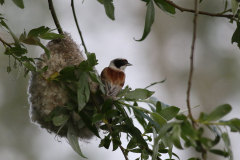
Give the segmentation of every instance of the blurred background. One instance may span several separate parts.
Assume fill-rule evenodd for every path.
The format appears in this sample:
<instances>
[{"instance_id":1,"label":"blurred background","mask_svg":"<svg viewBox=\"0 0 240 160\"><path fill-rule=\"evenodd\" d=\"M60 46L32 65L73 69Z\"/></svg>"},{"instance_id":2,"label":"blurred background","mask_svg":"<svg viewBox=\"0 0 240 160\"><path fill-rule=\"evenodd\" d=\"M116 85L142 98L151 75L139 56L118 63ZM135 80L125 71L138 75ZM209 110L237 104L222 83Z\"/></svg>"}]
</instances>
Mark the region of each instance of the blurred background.
<instances>
[{"instance_id":1,"label":"blurred background","mask_svg":"<svg viewBox=\"0 0 240 160\"><path fill-rule=\"evenodd\" d=\"M145 3L139 0L129 0L114 1L115 9L115 21L110 20L105 14L104 7L96 1L84 1L78 0L75 4L78 19L88 51L96 53L99 64L96 69L100 72L111 60L119 57L126 58L133 66L126 69L127 76L125 85L130 85L133 89L145 87L153 82L160 81L166 78L166 82L149 88L149 90L156 91L155 96L160 100L165 103L186 109L186 97L187 83L190 63L189 58L192 39L193 13L183 13L177 10L175 16L169 16L155 6L156 14L151 33L143 42L136 42L133 38L140 39L143 33L146 8ZM196 119L201 111L207 112L224 103L230 103L234 110L223 119L240 118L239 100L240 94L240 80L239 66L240 52L236 44L231 44L231 37L236 27L235 23L231 24L228 19L199 15L195 55L193 81L191 93L191 107L201 105L192 111ZM72 149L65 139L57 139L45 130L30 122L28 112L29 108L27 90L29 77L23 78L23 70L18 79L18 71L14 70L8 75L6 69L9 63L8 57L3 54L5 48L0 43L0 69L1 73L0 82L0 160L64 160L68 159L77 160L82 159ZM8 0L0 8L1 12L8 21L6 22L18 37L24 30L28 31L43 25L51 28L55 28L48 6L47 0L43 1L24 0L25 6L24 10L15 6L12 1ZM58 17L63 29L71 34L80 46L81 42L73 18L69 0L53 0ZM89 160L106 159L123 160L124 158L120 150L112 152L103 148L98 148L100 140L94 137L90 143L80 142L81 148L84 154ZM224 11L224 1L206 0L200 4L200 10L215 13ZM230 135L235 160L240 158L239 133L231 134ZM193 156L201 156L192 149L188 149L184 151L173 149L179 155L181 160L185 160ZM38 57L43 51L40 47L28 46L30 57ZM187 0L174 0L174 2L182 7L193 8L193 1ZM0 28L0 37L9 42L13 41L10 35ZM221 160L225 158L209 154L209 160ZM129 154L129 160L137 159L138 154ZM127 142L125 140L122 146L126 146ZM13 65L13 58L10 63ZM169 156L164 155L163 159ZM224 147L220 145L220 150Z\"/></svg>"}]
</instances>

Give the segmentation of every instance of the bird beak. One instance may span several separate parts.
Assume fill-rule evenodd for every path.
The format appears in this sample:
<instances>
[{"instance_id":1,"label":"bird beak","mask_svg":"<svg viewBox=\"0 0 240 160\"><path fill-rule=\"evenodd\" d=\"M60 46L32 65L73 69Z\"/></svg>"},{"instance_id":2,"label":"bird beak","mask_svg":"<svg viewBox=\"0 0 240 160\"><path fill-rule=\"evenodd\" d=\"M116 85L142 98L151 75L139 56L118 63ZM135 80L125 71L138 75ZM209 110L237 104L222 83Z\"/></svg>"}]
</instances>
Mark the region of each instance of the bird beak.
<instances>
[{"instance_id":1,"label":"bird beak","mask_svg":"<svg viewBox=\"0 0 240 160\"><path fill-rule=\"evenodd\" d=\"M127 62L126 66L132 66L132 64L128 63Z\"/></svg>"}]
</instances>

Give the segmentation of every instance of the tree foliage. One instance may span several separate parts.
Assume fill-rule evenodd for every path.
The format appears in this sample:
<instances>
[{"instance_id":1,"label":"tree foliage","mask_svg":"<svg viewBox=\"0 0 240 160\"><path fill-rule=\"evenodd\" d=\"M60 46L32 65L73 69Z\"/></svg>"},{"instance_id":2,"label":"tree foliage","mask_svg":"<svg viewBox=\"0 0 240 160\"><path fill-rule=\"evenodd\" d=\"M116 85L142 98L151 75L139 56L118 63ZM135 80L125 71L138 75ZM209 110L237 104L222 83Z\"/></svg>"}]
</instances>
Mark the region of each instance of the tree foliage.
<instances>
[{"instance_id":1,"label":"tree foliage","mask_svg":"<svg viewBox=\"0 0 240 160\"><path fill-rule=\"evenodd\" d=\"M108 149L111 143L113 147L112 150L121 149L126 159L129 153L139 153L139 159L161 159L161 154L168 154L170 160L174 157L179 159L178 155L172 151L173 147L183 150L187 148L191 147L202 154L202 159L207 159L207 153L210 152L220 156L227 157L231 160L233 159L232 151L228 133L224 127L229 127L232 132L240 132L240 119L235 118L225 121L220 120L230 112L232 108L229 104L222 104L209 113L200 113L198 118L194 119L191 115L187 115L176 106L168 105L158 100L148 88L159 83L163 83L165 80L153 83L144 88L138 88L133 90L127 85L118 95L118 99L108 99L99 103L95 103L104 93L104 86L101 81L99 76L95 73L93 68L98 64L95 53L86 52L87 60L83 61L77 66L68 66L64 68L58 73L54 74L49 77L45 77L47 81L55 83L62 86L66 86L66 89L70 98L66 108L62 109L57 107L51 111L46 121L52 121L55 126L59 126L59 131L64 125L68 124L68 129L67 138L74 151L78 153L81 157L85 158L88 156L83 154L80 148L71 117L72 113L75 112L82 118L79 121L79 128L86 126L101 140L99 146ZM50 40L60 38L64 38L64 36L53 32L54 30L44 26L30 30L29 32L23 31L20 37L16 37L6 22L3 15L0 13L0 26L11 35L14 41L11 43L6 43L1 37L0 39L5 48L4 55L15 58L14 64L7 66L7 73L11 72L11 68L24 67L25 72L24 77L31 71L36 72L40 75L48 69L47 65L41 70L37 70L35 64L36 60L43 60L38 58L31 58L27 56L28 50L25 44L38 46L42 48L50 59L52 53L41 43L41 39L45 39ZM174 15L177 10L218 17L229 18L231 23L235 20L237 27L232 37L232 43L237 43L240 49L239 0L231 0L231 8L226 0L223 12L216 14L187 9L178 6L171 1L167 0L142 0L146 5L145 25L142 37L138 41L143 41L149 34L155 18L155 6L170 15ZM104 7L106 14L111 20L115 20L114 7L113 0L98 0ZM94 93L91 92L88 80L89 78L100 86L98 92ZM107 133L104 138L100 136L95 123L102 122L100 128ZM24 4L22 0L12 0L19 8L24 9ZM144 128L142 133L130 116L134 116L135 120ZM125 137L128 141L128 145L124 148L121 141ZM207 129L215 138L210 138L204 135ZM224 148L215 148L221 141L225 144ZM75 91L67 86L70 84L77 86ZM149 109L141 107L142 103L146 103L149 107ZM188 160L201 159L198 157L193 157ZM4 0L0 0L0 4L4 6ZM90 113L85 110L90 110Z\"/></svg>"}]
</instances>

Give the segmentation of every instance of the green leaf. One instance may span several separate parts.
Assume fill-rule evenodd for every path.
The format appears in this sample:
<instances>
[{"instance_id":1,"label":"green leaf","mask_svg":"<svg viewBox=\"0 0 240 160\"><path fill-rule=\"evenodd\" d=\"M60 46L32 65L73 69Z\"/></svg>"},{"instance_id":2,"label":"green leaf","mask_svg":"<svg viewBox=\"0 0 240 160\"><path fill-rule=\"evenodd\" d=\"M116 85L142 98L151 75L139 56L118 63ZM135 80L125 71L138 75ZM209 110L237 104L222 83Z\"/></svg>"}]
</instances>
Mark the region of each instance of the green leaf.
<instances>
[{"instance_id":1,"label":"green leaf","mask_svg":"<svg viewBox=\"0 0 240 160\"><path fill-rule=\"evenodd\" d=\"M88 73L90 78L91 78L92 81L104 86L104 85L99 78L94 72L89 71Z\"/></svg>"},{"instance_id":2,"label":"green leaf","mask_svg":"<svg viewBox=\"0 0 240 160\"><path fill-rule=\"evenodd\" d=\"M23 0L12 0L15 4L15 6L16 4L19 8L24 9L24 5Z\"/></svg>"},{"instance_id":3,"label":"green leaf","mask_svg":"<svg viewBox=\"0 0 240 160\"><path fill-rule=\"evenodd\" d=\"M77 134L75 129L74 128L73 124L71 123L68 124L67 138L69 142L69 143L75 152L79 154L81 157L86 158L82 153L79 145Z\"/></svg>"},{"instance_id":4,"label":"green leaf","mask_svg":"<svg viewBox=\"0 0 240 160\"><path fill-rule=\"evenodd\" d=\"M167 123L166 119L165 119L160 115L157 113L151 113L151 116L156 123L161 127Z\"/></svg>"},{"instance_id":5,"label":"green leaf","mask_svg":"<svg viewBox=\"0 0 240 160\"><path fill-rule=\"evenodd\" d=\"M145 89L146 89L152 86L160 83L164 83L166 79L163 80L159 82L155 82L144 88Z\"/></svg>"},{"instance_id":6,"label":"green leaf","mask_svg":"<svg viewBox=\"0 0 240 160\"><path fill-rule=\"evenodd\" d=\"M21 48L20 43L18 39L15 35L3 20L0 21L0 26L9 33L10 33L13 38L15 42L15 46L19 48Z\"/></svg>"},{"instance_id":7,"label":"green leaf","mask_svg":"<svg viewBox=\"0 0 240 160\"><path fill-rule=\"evenodd\" d=\"M175 117L178 113L180 109L178 107L172 106L170 107L169 107L159 111L160 112L156 112L158 113L164 118L168 121Z\"/></svg>"},{"instance_id":8,"label":"green leaf","mask_svg":"<svg viewBox=\"0 0 240 160\"><path fill-rule=\"evenodd\" d=\"M230 105L229 104L226 104L219 106L214 110L210 113L206 119L206 121L216 121L220 119L229 113L232 109Z\"/></svg>"},{"instance_id":9,"label":"green leaf","mask_svg":"<svg viewBox=\"0 0 240 160\"><path fill-rule=\"evenodd\" d=\"M237 27L234 33L233 34L231 41L232 45L235 41L240 49L240 22L237 22Z\"/></svg>"},{"instance_id":10,"label":"green leaf","mask_svg":"<svg viewBox=\"0 0 240 160\"><path fill-rule=\"evenodd\" d=\"M239 2L236 0L231 0L231 4L233 15L235 16L238 10Z\"/></svg>"},{"instance_id":11,"label":"green leaf","mask_svg":"<svg viewBox=\"0 0 240 160\"><path fill-rule=\"evenodd\" d=\"M121 145L121 141L118 139L114 139L112 140L113 144L113 151L114 151Z\"/></svg>"},{"instance_id":12,"label":"green leaf","mask_svg":"<svg viewBox=\"0 0 240 160\"><path fill-rule=\"evenodd\" d=\"M193 139L197 139L197 133L194 129L192 125L191 125L189 121L184 121L181 125L181 129L183 133L187 136L192 138Z\"/></svg>"},{"instance_id":13,"label":"green leaf","mask_svg":"<svg viewBox=\"0 0 240 160\"><path fill-rule=\"evenodd\" d=\"M78 89L77 88L78 104L78 111L81 111L84 107L88 101L89 100L90 92L88 81L88 78L86 73L85 72L81 72L80 70L79 74Z\"/></svg>"},{"instance_id":14,"label":"green leaf","mask_svg":"<svg viewBox=\"0 0 240 160\"><path fill-rule=\"evenodd\" d=\"M71 101L68 101L66 108L69 110L74 110L77 106L77 105L73 100L69 100Z\"/></svg>"},{"instance_id":15,"label":"green leaf","mask_svg":"<svg viewBox=\"0 0 240 160\"><path fill-rule=\"evenodd\" d=\"M9 74L11 71L11 67L9 65L7 68L7 73Z\"/></svg>"},{"instance_id":16,"label":"green leaf","mask_svg":"<svg viewBox=\"0 0 240 160\"><path fill-rule=\"evenodd\" d=\"M114 101L110 98L109 98L103 103L102 107L102 111L101 109L102 113L104 113L112 108L113 102Z\"/></svg>"},{"instance_id":17,"label":"green leaf","mask_svg":"<svg viewBox=\"0 0 240 160\"><path fill-rule=\"evenodd\" d=\"M131 89L132 90L128 85L118 93L117 97L121 97L128 93Z\"/></svg>"},{"instance_id":18,"label":"green leaf","mask_svg":"<svg viewBox=\"0 0 240 160\"><path fill-rule=\"evenodd\" d=\"M102 4L103 3L105 10L105 11L107 15L110 19L115 20L114 12L114 8L115 9L113 4L113 0L101 0Z\"/></svg>"},{"instance_id":19,"label":"green leaf","mask_svg":"<svg viewBox=\"0 0 240 160\"><path fill-rule=\"evenodd\" d=\"M36 40L37 45L38 45L43 49L44 49L46 56L47 54L48 59L50 59L50 52L41 42L37 41Z\"/></svg>"},{"instance_id":20,"label":"green leaf","mask_svg":"<svg viewBox=\"0 0 240 160\"><path fill-rule=\"evenodd\" d=\"M77 67L73 66L68 66L64 68L59 72L60 74L57 79L63 81L77 81L77 78L75 72L75 68Z\"/></svg>"},{"instance_id":21,"label":"green leaf","mask_svg":"<svg viewBox=\"0 0 240 160\"><path fill-rule=\"evenodd\" d=\"M225 132L223 133L222 134L222 138L225 144L225 148L227 149L229 156L229 160L233 160L233 153L232 153L230 140L228 135L229 134Z\"/></svg>"},{"instance_id":22,"label":"green leaf","mask_svg":"<svg viewBox=\"0 0 240 160\"><path fill-rule=\"evenodd\" d=\"M87 127L89 129L98 137L100 138L98 130L95 125L94 126L92 120L84 111L80 111L79 114L79 115Z\"/></svg>"},{"instance_id":23,"label":"green leaf","mask_svg":"<svg viewBox=\"0 0 240 160\"><path fill-rule=\"evenodd\" d=\"M105 113L106 118L108 118L115 117L120 115L120 112L119 111L115 109L110 109L112 110L107 110Z\"/></svg>"},{"instance_id":24,"label":"green leaf","mask_svg":"<svg viewBox=\"0 0 240 160\"><path fill-rule=\"evenodd\" d=\"M70 116L68 115L59 115L61 116L57 116L53 118L53 123L55 126L59 126L67 122Z\"/></svg>"},{"instance_id":25,"label":"green leaf","mask_svg":"<svg viewBox=\"0 0 240 160\"><path fill-rule=\"evenodd\" d=\"M225 151L224 151L216 149L212 149L208 151L211 151L209 152L222 156L227 157L230 155Z\"/></svg>"},{"instance_id":26,"label":"green leaf","mask_svg":"<svg viewBox=\"0 0 240 160\"><path fill-rule=\"evenodd\" d=\"M175 11L175 7L166 2L167 1L161 0L154 0L155 4L163 11L166 13L173 14L177 13Z\"/></svg>"},{"instance_id":27,"label":"green leaf","mask_svg":"<svg viewBox=\"0 0 240 160\"><path fill-rule=\"evenodd\" d=\"M102 120L103 116L102 114L98 113L97 113L93 115L92 124L96 124L95 123Z\"/></svg>"},{"instance_id":28,"label":"green leaf","mask_svg":"<svg viewBox=\"0 0 240 160\"><path fill-rule=\"evenodd\" d=\"M180 135L181 131L180 128L177 124L173 129L172 134L172 140L175 147L179 149L183 149L183 148L180 141L180 137L181 133Z\"/></svg>"},{"instance_id":29,"label":"green leaf","mask_svg":"<svg viewBox=\"0 0 240 160\"><path fill-rule=\"evenodd\" d=\"M3 5L4 4L4 0L0 0L0 4Z\"/></svg>"},{"instance_id":30,"label":"green leaf","mask_svg":"<svg viewBox=\"0 0 240 160\"><path fill-rule=\"evenodd\" d=\"M140 124L141 124L144 129L147 127L147 124L143 116L141 116L137 113L135 113L137 112L133 110L134 112L135 117L139 123ZM144 114L144 113L143 112L143 114Z\"/></svg>"},{"instance_id":31,"label":"green leaf","mask_svg":"<svg viewBox=\"0 0 240 160\"><path fill-rule=\"evenodd\" d=\"M87 58L88 66L93 67L98 64L98 59L97 61L95 53L86 52Z\"/></svg>"},{"instance_id":32,"label":"green leaf","mask_svg":"<svg viewBox=\"0 0 240 160\"><path fill-rule=\"evenodd\" d=\"M31 71L36 71L35 65L34 67L30 62L23 62L23 65L28 69Z\"/></svg>"},{"instance_id":33,"label":"green leaf","mask_svg":"<svg viewBox=\"0 0 240 160\"><path fill-rule=\"evenodd\" d=\"M148 121L158 129L160 128L160 127L159 123L155 120L153 118L153 120L148 116L145 114L140 110L136 107L133 106L132 108L134 111L139 117L147 119Z\"/></svg>"},{"instance_id":34,"label":"green leaf","mask_svg":"<svg viewBox=\"0 0 240 160\"><path fill-rule=\"evenodd\" d=\"M136 147L137 147L137 143L135 142L137 142L135 138L134 137L132 138L131 139L128 144L127 147L127 149L132 149Z\"/></svg>"},{"instance_id":35,"label":"green leaf","mask_svg":"<svg viewBox=\"0 0 240 160\"><path fill-rule=\"evenodd\" d=\"M158 154L159 144L159 139L157 138L157 134L155 128L152 127L154 140L153 149L152 160L156 160Z\"/></svg>"},{"instance_id":36,"label":"green leaf","mask_svg":"<svg viewBox=\"0 0 240 160\"><path fill-rule=\"evenodd\" d=\"M147 10L145 20L145 25L143 35L141 39L135 41L143 41L147 36L150 32L151 31L151 27L154 22L155 14L154 5L152 0L149 0L148 4L147 5Z\"/></svg>"},{"instance_id":37,"label":"green leaf","mask_svg":"<svg viewBox=\"0 0 240 160\"><path fill-rule=\"evenodd\" d=\"M135 137L138 142L143 146L147 148L148 148L148 146L145 140L143 139L142 134L139 129L134 126L132 122L128 116L126 112L123 108L121 104L120 104L116 101L114 101L114 106L115 104L116 108L120 110L120 111L126 119L125 122L127 126L128 130L133 137Z\"/></svg>"},{"instance_id":38,"label":"green leaf","mask_svg":"<svg viewBox=\"0 0 240 160\"><path fill-rule=\"evenodd\" d=\"M27 51L25 48L20 48L22 47L18 48L20 47L12 47L12 49L11 47L9 51L16 56L19 57L28 52Z\"/></svg>"},{"instance_id":39,"label":"green leaf","mask_svg":"<svg viewBox=\"0 0 240 160\"><path fill-rule=\"evenodd\" d=\"M53 33L50 32L48 32L44 34L39 36L41 39L52 40L52 39L65 38L64 35L58 34L51 32Z\"/></svg>"},{"instance_id":40,"label":"green leaf","mask_svg":"<svg viewBox=\"0 0 240 160\"><path fill-rule=\"evenodd\" d=\"M109 136L105 136L105 138L101 140L100 145L99 143L99 147L103 147L104 146L107 150L109 148L111 141L109 138Z\"/></svg>"},{"instance_id":41,"label":"green leaf","mask_svg":"<svg viewBox=\"0 0 240 160\"><path fill-rule=\"evenodd\" d=\"M27 37L37 37L45 34L51 29L49 28L44 26L40 26L42 27L31 29L33 30L30 30Z\"/></svg>"},{"instance_id":42,"label":"green leaf","mask_svg":"<svg viewBox=\"0 0 240 160\"><path fill-rule=\"evenodd\" d=\"M146 89L142 89L138 88L134 90L129 92L125 95L125 98L128 99L136 101L141 99L141 100L149 98L150 96L154 94L154 91L149 91Z\"/></svg>"}]
</instances>

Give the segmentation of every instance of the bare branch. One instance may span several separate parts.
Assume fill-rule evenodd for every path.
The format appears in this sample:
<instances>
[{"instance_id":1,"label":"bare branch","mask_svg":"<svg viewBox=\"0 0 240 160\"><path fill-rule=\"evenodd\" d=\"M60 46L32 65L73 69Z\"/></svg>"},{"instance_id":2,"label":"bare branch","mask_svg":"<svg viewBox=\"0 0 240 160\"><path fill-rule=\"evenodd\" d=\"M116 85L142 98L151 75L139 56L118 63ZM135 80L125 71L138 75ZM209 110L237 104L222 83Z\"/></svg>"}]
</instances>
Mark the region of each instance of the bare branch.
<instances>
[{"instance_id":1,"label":"bare branch","mask_svg":"<svg viewBox=\"0 0 240 160\"><path fill-rule=\"evenodd\" d=\"M82 43L83 47L84 45L85 52L88 52L84 41L82 33L78 24L77 18L75 13L74 0L71 0L71 4L72 10L74 17L75 22L80 36Z\"/></svg>"},{"instance_id":2,"label":"bare branch","mask_svg":"<svg viewBox=\"0 0 240 160\"><path fill-rule=\"evenodd\" d=\"M187 95L187 101L186 99L188 110L189 116L192 121L193 127L195 127L195 122L192 115L191 111L190 102L190 91L192 82L193 68L193 64L194 52L196 36L197 29L197 25L198 9L198 0L195 0L195 11L193 23L193 34L191 50L190 61L190 69L188 82Z\"/></svg>"},{"instance_id":3,"label":"bare branch","mask_svg":"<svg viewBox=\"0 0 240 160\"><path fill-rule=\"evenodd\" d=\"M216 13L212 13L200 11L198 11L198 15L199 14L215 17L223 17L231 19L235 16L231 14L223 14L226 12ZM194 11L193 9L189 9L181 7L169 0L163 0L166 2L176 8L182 12L189 12L196 13L194 8Z\"/></svg>"}]
</instances>

